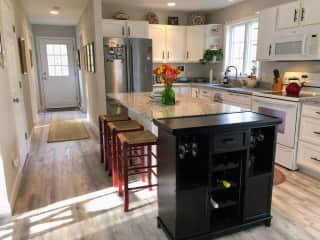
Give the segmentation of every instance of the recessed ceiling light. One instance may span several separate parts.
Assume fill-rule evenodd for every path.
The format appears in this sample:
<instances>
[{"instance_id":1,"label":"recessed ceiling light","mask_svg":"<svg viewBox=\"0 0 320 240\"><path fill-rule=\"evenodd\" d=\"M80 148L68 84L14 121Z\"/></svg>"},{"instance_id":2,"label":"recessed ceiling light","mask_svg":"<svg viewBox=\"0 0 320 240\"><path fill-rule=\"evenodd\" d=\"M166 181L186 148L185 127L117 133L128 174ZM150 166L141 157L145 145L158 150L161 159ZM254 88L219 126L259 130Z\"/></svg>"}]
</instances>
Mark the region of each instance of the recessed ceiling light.
<instances>
[{"instance_id":1,"label":"recessed ceiling light","mask_svg":"<svg viewBox=\"0 0 320 240\"><path fill-rule=\"evenodd\" d=\"M49 13L52 15L58 15L59 13L60 7L55 6L55 7L52 8Z\"/></svg>"},{"instance_id":2,"label":"recessed ceiling light","mask_svg":"<svg viewBox=\"0 0 320 240\"><path fill-rule=\"evenodd\" d=\"M170 7L172 7L176 6L176 3L175 2L169 2L166 4Z\"/></svg>"}]
</instances>

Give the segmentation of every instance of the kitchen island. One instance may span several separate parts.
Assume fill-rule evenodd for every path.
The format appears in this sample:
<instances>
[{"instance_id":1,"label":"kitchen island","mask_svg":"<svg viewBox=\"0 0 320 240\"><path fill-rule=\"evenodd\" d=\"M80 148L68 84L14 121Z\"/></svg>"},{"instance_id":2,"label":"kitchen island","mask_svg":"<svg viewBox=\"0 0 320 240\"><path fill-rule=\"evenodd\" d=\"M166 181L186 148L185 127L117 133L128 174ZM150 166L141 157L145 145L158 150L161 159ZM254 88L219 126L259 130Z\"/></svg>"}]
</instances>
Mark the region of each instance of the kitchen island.
<instances>
[{"instance_id":1,"label":"kitchen island","mask_svg":"<svg viewBox=\"0 0 320 240\"><path fill-rule=\"evenodd\" d=\"M121 109L127 111L130 117L139 121L144 121L159 137L158 175L159 187L158 202L159 206L158 225L167 235L169 239L209 239L236 232L261 224L271 225L271 206L276 138L279 119L251 112L247 110L219 103L212 103L198 99L180 98L180 102L175 106L162 106L160 102L155 102L150 99L150 93L109 94L110 101Z\"/></svg>"}]
</instances>

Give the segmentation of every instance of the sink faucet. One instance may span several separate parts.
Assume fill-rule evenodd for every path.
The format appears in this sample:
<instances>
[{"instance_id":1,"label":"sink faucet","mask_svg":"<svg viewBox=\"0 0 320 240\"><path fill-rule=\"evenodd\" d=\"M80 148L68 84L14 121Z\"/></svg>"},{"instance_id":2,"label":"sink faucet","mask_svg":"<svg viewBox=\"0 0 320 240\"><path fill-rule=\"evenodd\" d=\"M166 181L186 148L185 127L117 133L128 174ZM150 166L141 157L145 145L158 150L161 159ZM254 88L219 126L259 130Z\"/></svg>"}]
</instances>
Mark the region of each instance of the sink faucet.
<instances>
[{"instance_id":1,"label":"sink faucet","mask_svg":"<svg viewBox=\"0 0 320 240\"><path fill-rule=\"evenodd\" d=\"M235 69L236 73L236 79L234 80L238 80L238 70L236 66L230 65L229 67L228 65L225 71L225 79L227 79L229 83L230 78L229 80L228 72L229 73L230 72L230 68L231 68Z\"/></svg>"}]
</instances>

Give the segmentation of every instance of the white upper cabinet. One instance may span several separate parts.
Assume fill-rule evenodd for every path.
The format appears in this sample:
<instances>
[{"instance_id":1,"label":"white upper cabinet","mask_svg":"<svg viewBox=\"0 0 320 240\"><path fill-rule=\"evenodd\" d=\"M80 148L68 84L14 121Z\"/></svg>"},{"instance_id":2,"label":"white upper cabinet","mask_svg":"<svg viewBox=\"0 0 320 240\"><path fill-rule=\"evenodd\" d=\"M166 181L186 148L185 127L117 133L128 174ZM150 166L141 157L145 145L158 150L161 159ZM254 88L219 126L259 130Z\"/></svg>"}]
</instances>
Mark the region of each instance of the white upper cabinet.
<instances>
[{"instance_id":1,"label":"white upper cabinet","mask_svg":"<svg viewBox=\"0 0 320 240\"><path fill-rule=\"evenodd\" d=\"M300 19L302 24L304 25L319 24L320 22L320 1L318 0L302 0L301 3L301 8Z\"/></svg>"},{"instance_id":2,"label":"white upper cabinet","mask_svg":"<svg viewBox=\"0 0 320 240\"><path fill-rule=\"evenodd\" d=\"M167 26L166 29L166 44L167 48L166 55L166 61L172 63L180 63L185 62L185 27L183 26Z\"/></svg>"},{"instance_id":3,"label":"white upper cabinet","mask_svg":"<svg viewBox=\"0 0 320 240\"><path fill-rule=\"evenodd\" d=\"M278 8L277 27L279 29L285 29L289 28L296 27L299 25L300 15L300 1L297 1L293 2L281 5Z\"/></svg>"},{"instance_id":4,"label":"white upper cabinet","mask_svg":"<svg viewBox=\"0 0 320 240\"><path fill-rule=\"evenodd\" d=\"M205 27L204 25L201 25L197 26L190 26L186 27L186 61L189 62L199 62L199 61L203 56L203 55L205 48Z\"/></svg>"},{"instance_id":5,"label":"white upper cabinet","mask_svg":"<svg viewBox=\"0 0 320 240\"><path fill-rule=\"evenodd\" d=\"M148 26L148 22L146 21L127 21L127 36L130 38L148 38L148 30L149 30Z\"/></svg>"},{"instance_id":6,"label":"white upper cabinet","mask_svg":"<svg viewBox=\"0 0 320 240\"><path fill-rule=\"evenodd\" d=\"M166 45L166 26L164 25L153 24L149 25L149 38L152 39L153 53L153 62L157 63L161 63L165 61Z\"/></svg>"},{"instance_id":7,"label":"white upper cabinet","mask_svg":"<svg viewBox=\"0 0 320 240\"><path fill-rule=\"evenodd\" d=\"M102 24L103 36L108 37L119 37L138 38L148 38L148 22L144 21L128 21L118 20L104 19Z\"/></svg>"},{"instance_id":8,"label":"white upper cabinet","mask_svg":"<svg viewBox=\"0 0 320 240\"><path fill-rule=\"evenodd\" d=\"M109 19L104 19L103 22L102 26L103 30L103 36L108 37L125 37L126 35L126 21L113 20Z\"/></svg>"},{"instance_id":9,"label":"white upper cabinet","mask_svg":"<svg viewBox=\"0 0 320 240\"><path fill-rule=\"evenodd\" d=\"M271 9L262 10L259 15L259 26L258 37L257 58L259 60L271 60L273 55L273 44L272 44L274 32L275 32L276 18L277 12L277 8L269 8Z\"/></svg>"}]
</instances>

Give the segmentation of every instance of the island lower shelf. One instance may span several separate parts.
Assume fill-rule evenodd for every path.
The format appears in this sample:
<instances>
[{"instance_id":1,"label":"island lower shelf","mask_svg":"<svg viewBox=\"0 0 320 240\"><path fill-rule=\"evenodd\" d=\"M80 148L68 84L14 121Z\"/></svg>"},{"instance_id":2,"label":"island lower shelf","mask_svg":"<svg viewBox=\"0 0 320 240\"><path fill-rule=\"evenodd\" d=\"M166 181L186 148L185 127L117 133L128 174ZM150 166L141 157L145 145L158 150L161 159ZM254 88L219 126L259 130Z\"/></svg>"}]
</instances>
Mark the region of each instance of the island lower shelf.
<instances>
[{"instance_id":1,"label":"island lower shelf","mask_svg":"<svg viewBox=\"0 0 320 240\"><path fill-rule=\"evenodd\" d=\"M276 126L280 120L253 113L240 113L240 115L219 115L197 118L187 118L154 120L158 127L159 141L159 206L158 223L170 239L211 239L225 234L232 233L260 224L271 225L271 204L276 136Z\"/></svg>"}]
</instances>

